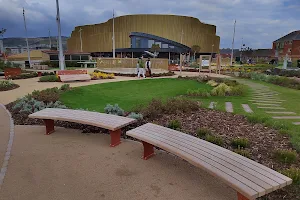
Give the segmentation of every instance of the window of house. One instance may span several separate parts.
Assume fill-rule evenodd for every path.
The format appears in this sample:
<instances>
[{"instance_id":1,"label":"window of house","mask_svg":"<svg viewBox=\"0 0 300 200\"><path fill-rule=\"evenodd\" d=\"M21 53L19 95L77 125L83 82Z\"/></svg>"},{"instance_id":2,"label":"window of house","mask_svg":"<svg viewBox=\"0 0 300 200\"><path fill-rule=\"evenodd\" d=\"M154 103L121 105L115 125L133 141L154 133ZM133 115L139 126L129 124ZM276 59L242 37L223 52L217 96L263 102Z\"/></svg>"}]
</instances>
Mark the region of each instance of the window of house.
<instances>
[{"instance_id":1,"label":"window of house","mask_svg":"<svg viewBox=\"0 0 300 200\"><path fill-rule=\"evenodd\" d=\"M292 40L288 42L290 43L288 44L292 44Z\"/></svg>"},{"instance_id":2,"label":"window of house","mask_svg":"<svg viewBox=\"0 0 300 200\"><path fill-rule=\"evenodd\" d=\"M70 55L65 55L65 60L67 60L65 61L70 60Z\"/></svg>"},{"instance_id":3,"label":"window of house","mask_svg":"<svg viewBox=\"0 0 300 200\"><path fill-rule=\"evenodd\" d=\"M80 55L70 55L72 56L72 60L79 61L80 61Z\"/></svg>"},{"instance_id":4,"label":"window of house","mask_svg":"<svg viewBox=\"0 0 300 200\"><path fill-rule=\"evenodd\" d=\"M169 46L169 48L174 48L174 46Z\"/></svg>"},{"instance_id":5,"label":"window of house","mask_svg":"<svg viewBox=\"0 0 300 200\"><path fill-rule=\"evenodd\" d=\"M141 48L141 38L136 38L136 48Z\"/></svg>"},{"instance_id":6,"label":"window of house","mask_svg":"<svg viewBox=\"0 0 300 200\"><path fill-rule=\"evenodd\" d=\"M89 56L87 55L81 55L81 60L89 60Z\"/></svg>"},{"instance_id":7,"label":"window of house","mask_svg":"<svg viewBox=\"0 0 300 200\"><path fill-rule=\"evenodd\" d=\"M161 42L155 42L155 44L158 44L161 49L162 43Z\"/></svg>"},{"instance_id":8,"label":"window of house","mask_svg":"<svg viewBox=\"0 0 300 200\"><path fill-rule=\"evenodd\" d=\"M151 48L152 46L155 42L154 40L148 40L148 48Z\"/></svg>"},{"instance_id":9,"label":"window of house","mask_svg":"<svg viewBox=\"0 0 300 200\"><path fill-rule=\"evenodd\" d=\"M290 49L289 47L288 52L291 52L291 48Z\"/></svg>"},{"instance_id":10,"label":"window of house","mask_svg":"<svg viewBox=\"0 0 300 200\"><path fill-rule=\"evenodd\" d=\"M55 60L59 60L58 57L58 55L50 55L50 60L57 61Z\"/></svg>"},{"instance_id":11,"label":"window of house","mask_svg":"<svg viewBox=\"0 0 300 200\"><path fill-rule=\"evenodd\" d=\"M162 44L162 48L168 48L168 44Z\"/></svg>"}]
</instances>

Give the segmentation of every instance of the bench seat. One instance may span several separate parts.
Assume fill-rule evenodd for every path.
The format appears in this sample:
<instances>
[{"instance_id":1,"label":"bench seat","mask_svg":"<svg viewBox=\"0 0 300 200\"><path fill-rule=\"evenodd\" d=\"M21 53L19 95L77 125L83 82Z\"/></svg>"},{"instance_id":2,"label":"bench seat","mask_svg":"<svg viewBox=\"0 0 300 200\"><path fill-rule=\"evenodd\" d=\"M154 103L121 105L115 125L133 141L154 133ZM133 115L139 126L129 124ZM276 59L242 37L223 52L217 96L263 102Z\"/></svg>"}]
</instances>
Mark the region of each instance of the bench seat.
<instances>
[{"instance_id":1,"label":"bench seat","mask_svg":"<svg viewBox=\"0 0 300 200\"><path fill-rule=\"evenodd\" d=\"M144 125L128 131L126 134L143 142L144 150L144 154L143 159L147 159L154 155L154 151L153 146L156 146L178 156L194 165L223 180L224 182L237 191L239 200L250 200L255 199L292 183L293 180L273 170L254 161L221 147L184 133L160 126L154 124L148 123Z\"/></svg>"},{"instance_id":2,"label":"bench seat","mask_svg":"<svg viewBox=\"0 0 300 200\"><path fill-rule=\"evenodd\" d=\"M76 74L72 75L59 75L59 77L62 83L63 82L78 81L90 81L91 79L91 78L89 74Z\"/></svg>"},{"instance_id":3,"label":"bench seat","mask_svg":"<svg viewBox=\"0 0 300 200\"><path fill-rule=\"evenodd\" d=\"M44 120L46 127L46 134L48 135L54 132L54 120L66 121L84 124L90 125L110 130L111 140L111 146L116 146L120 144L121 128L133 123L137 120L130 118L113 115L87 111L67 109L49 108L45 109L29 115L29 118L42 119Z\"/></svg>"}]
</instances>

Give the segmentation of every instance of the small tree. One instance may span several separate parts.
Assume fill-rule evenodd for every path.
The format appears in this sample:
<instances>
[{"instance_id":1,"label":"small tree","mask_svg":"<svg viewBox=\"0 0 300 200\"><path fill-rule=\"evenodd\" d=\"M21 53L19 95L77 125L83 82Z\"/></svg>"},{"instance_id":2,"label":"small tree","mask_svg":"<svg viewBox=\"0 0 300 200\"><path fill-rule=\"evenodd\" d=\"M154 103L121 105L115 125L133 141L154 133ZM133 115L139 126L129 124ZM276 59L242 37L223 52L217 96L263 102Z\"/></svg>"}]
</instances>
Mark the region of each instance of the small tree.
<instances>
[{"instance_id":1,"label":"small tree","mask_svg":"<svg viewBox=\"0 0 300 200\"><path fill-rule=\"evenodd\" d=\"M193 45L191 48L192 52L194 55L194 59L196 59L196 53L199 53L201 49L202 48L198 45Z\"/></svg>"},{"instance_id":2,"label":"small tree","mask_svg":"<svg viewBox=\"0 0 300 200\"><path fill-rule=\"evenodd\" d=\"M2 28L0 31L0 36L2 36L3 38L3 36L6 31L6 29Z\"/></svg>"},{"instance_id":3,"label":"small tree","mask_svg":"<svg viewBox=\"0 0 300 200\"><path fill-rule=\"evenodd\" d=\"M160 49L160 48L159 44L152 44L151 49L151 51L153 51L155 55L156 55L156 54Z\"/></svg>"}]
</instances>

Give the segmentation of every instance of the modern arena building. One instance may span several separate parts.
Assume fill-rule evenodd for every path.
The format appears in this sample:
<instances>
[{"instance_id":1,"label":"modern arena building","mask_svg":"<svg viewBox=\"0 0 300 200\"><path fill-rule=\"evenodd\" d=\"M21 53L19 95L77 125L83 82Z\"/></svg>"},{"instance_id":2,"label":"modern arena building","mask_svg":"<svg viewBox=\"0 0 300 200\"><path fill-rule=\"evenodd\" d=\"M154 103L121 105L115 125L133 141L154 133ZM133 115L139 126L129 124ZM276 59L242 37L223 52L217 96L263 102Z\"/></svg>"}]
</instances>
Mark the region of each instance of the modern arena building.
<instances>
[{"instance_id":1,"label":"modern arena building","mask_svg":"<svg viewBox=\"0 0 300 200\"><path fill-rule=\"evenodd\" d=\"M191 52L191 46L196 45L201 46L200 54L207 55L219 52L220 37L216 35L216 26L203 23L196 18L183 16L169 15L160 15L146 14L144 15L132 15L116 17L114 20L116 56L119 57L136 57L140 56L146 51L151 51L152 44L158 44L160 47L158 57L162 58L177 59L180 53L184 53ZM113 33L113 19L110 19L106 22L92 25L76 26L67 42L68 51L79 52L88 52L95 56L112 57L113 45L112 41Z\"/></svg>"}]
</instances>

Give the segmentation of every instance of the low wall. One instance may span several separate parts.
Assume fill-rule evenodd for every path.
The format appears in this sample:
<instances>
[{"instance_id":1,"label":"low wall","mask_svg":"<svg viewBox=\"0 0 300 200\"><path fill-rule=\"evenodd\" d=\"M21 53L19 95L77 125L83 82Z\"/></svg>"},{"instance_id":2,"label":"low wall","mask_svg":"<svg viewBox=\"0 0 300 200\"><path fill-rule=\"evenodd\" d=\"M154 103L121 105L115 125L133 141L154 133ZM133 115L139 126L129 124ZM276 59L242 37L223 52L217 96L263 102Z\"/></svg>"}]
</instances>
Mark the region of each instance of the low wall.
<instances>
[{"instance_id":1,"label":"low wall","mask_svg":"<svg viewBox=\"0 0 300 200\"><path fill-rule=\"evenodd\" d=\"M137 58L114 58L116 59L110 58L98 58L97 61L97 68L101 69L102 68L136 68L138 60ZM168 70L168 59L152 58L151 61L151 67L154 69L161 69ZM144 61L145 63L147 59L143 59Z\"/></svg>"}]
</instances>

